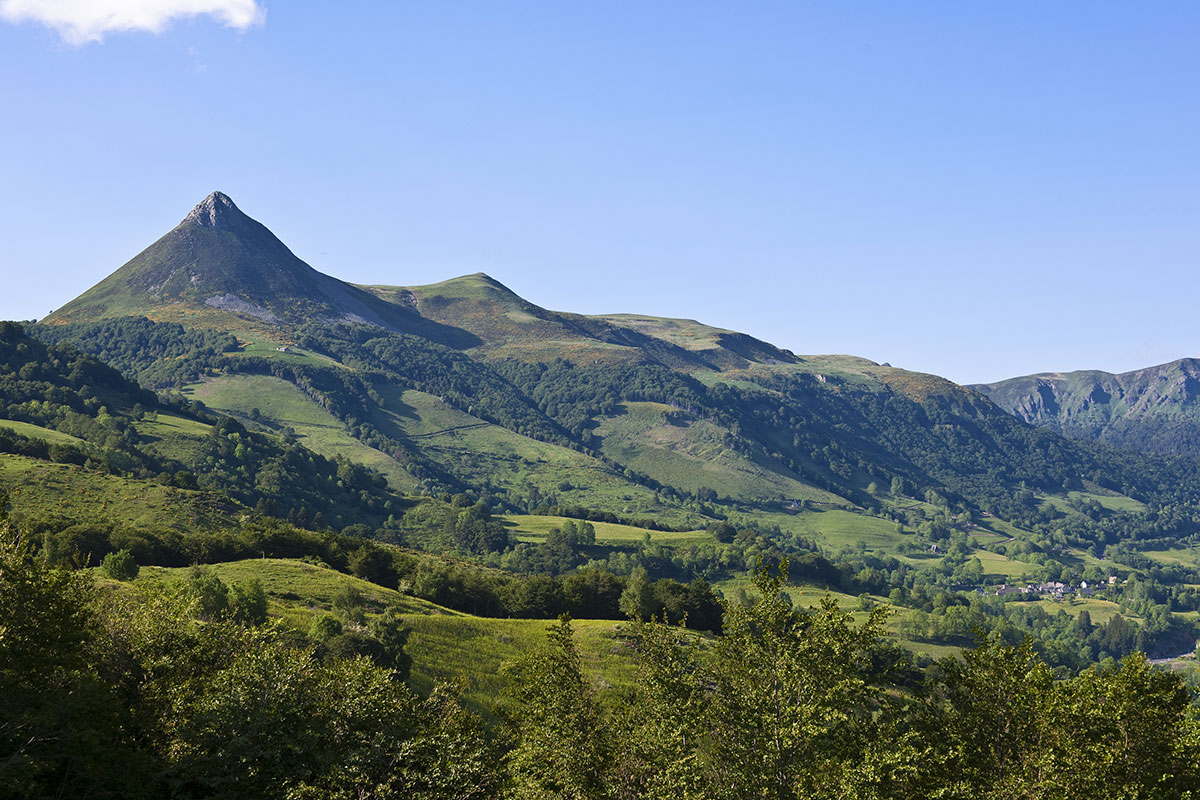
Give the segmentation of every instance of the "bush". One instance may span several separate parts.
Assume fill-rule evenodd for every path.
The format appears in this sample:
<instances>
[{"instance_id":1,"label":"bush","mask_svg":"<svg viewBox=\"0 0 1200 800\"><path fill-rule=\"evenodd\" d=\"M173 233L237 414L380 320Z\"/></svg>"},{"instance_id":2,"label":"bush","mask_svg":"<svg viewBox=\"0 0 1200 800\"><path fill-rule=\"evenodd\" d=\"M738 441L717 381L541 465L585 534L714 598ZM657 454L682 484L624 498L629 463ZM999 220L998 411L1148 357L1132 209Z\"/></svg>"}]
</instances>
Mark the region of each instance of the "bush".
<instances>
[{"instance_id":1,"label":"bush","mask_svg":"<svg viewBox=\"0 0 1200 800\"><path fill-rule=\"evenodd\" d=\"M140 568L131 552L127 549L123 549L116 552L110 552L103 558L102 567L104 573L114 580L125 581L133 581L139 573Z\"/></svg>"},{"instance_id":2,"label":"bush","mask_svg":"<svg viewBox=\"0 0 1200 800\"><path fill-rule=\"evenodd\" d=\"M229 594L229 613L233 620L251 626L261 625L266 621L268 605L266 594L261 584L257 579L253 579L247 584L236 584L231 587Z\"/></svg>"},{"instance_id":3,"label":"bush","mask_svg":"<svg viewBox=\"0 0 1200 800\"><path fill-rule=\"evenodd\" d=\"M229 608L229 591L227 585L216 575L196 568L190 577L186 591L194 603L194 612L199 619L206 620L215 620L221 618Z\"/></svg>"}]
</instances>

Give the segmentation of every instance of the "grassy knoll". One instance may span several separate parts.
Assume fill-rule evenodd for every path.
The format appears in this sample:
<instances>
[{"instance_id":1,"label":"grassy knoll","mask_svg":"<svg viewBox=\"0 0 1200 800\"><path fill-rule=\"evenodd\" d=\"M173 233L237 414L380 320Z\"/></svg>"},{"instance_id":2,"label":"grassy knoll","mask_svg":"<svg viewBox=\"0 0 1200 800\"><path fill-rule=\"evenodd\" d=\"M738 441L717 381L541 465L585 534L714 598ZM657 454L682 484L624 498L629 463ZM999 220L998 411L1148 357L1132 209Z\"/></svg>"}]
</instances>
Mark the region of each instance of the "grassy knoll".
<instances>
[{"instance_id":1,"label":"grassy knoll","mask_svg":"<svg viewBox=\"0 0 1200 800\"><path fill-rule=\"evenodd\" d=\"M413 687L426 692L435 682L463 677L466 683L466 699L477 708L488 710L507 706L501 693L508 680L499 672L505 663L515 661L543 645L550 620L522 620L420 615L405 617L405 623L414 630L406 650L413 658ZM633 684L635 672L633 652L620 633L624 622L605 620L573 620L572 624L585 672L597 682L599 688L628 688Z\"/></svg>"},{"instance_id":2,"label":"grassy knoll","mask_svg":"<svg viewBox=\"0 0 1200 800\"><path fill-rule=\"evenodd\" d=\"M292 427L300 442L310 449L327 457L341 456L380 472L396 491L413 491L419 483L392 458L356 440L339 420L312 400L293 384L271 376L245 375L230 375L211 378L183 389L183 393L213 408L247 421L257 408L264 423L279 430Z\"/></svg>"},{"instance_id":3,"label":"grassy knoll","mask_svg":"<svg viewBox=\"0 0 1200 800\"><path fill-rule=\"evenodd\" d=\"M0 454L0 487L9 493L15 519L57 517L72 520L109 521L126 527L149 530L171 529L182 532L227 525L231 517L239 514L239 509L217 501L207 494L164 486L156 482L114 476L90 471L70 465L62 465L9 454Z\"/></svg>"},{"instance_id":4,"label":"grassy knoll","mask_svg":"<svg viewBox=\"0 0 1200 800\"><path fill-rule=\"evenodd\" d=\"M146 448L164 457L178 460L185 463L194 463L206 448L205 440L212 430L211 425L168 414L160 413L136 422L135 426Z\"/></svg>"},{"instance_id":5,"label":"grassy knoll","mask_svg":"<svg viewBox=\"0 0 1200 800\"><path fill-rule=\"evenodd\" d=\"M648 534L653 543L671 545L702 542L715 542L714 538L703 530L679 532L670 532L658 531L626 525L602 522L593 522L597 544L624 545L633 545L640 544ZM568 519L556 516L514 515L503 516L504 521L512 526L508 530L522 541L538 542L543 540L552 528L561 527Z\"/></svg>"},{"instance_id":6,"label":"grassy knoll","mask_svg":"<svg viewBox=\"0 0 1200 800\"><path fill-rule=\"evenodd\" d=\"M389 605L402 608L406 625L414 631L405 650L413 657L411 684L425 693L438 681L463 679L466 700L475 709L488 712L505 705L501 694L507 680L500 673L501 666L541 647L549 620L495 619L466 615L332 570L323 566L287 559L253 559L204 567L229 584L259 580L268 596L270 616L294 628L306 631L316 617L330 612L334 595L346 586L357 588L363 594L368 615L382 612ZM577 620L573 623L585 670L596 679L599 688L631 686L634 672L633 653L618 632L622 622L605 620ZM143 585L159 582L170 585L186 580L192 568L143 567L136 583Z\"/></svg>"},{"instance_id":7,"label":"grassy knoll","mask_svg":"<svg viewBox=\"0 0 1200 800\"><path fill-rule=\"evenodd\" d=\"M324 566L293 559L251 559L203 566L228 584L245 583L255 579L259 580L268 596L270 614L295 628L307 630L314 618L331 611L333 598L337 592L348 586L358 589L362 593L368 613L381 613L387 606L396 606L408 614L433 614L456 615L460 613L333 570ZM142 567L137 580L139 584L159 582L169 585L186 580L192 568Z\"/></svg>"},{"instance_id":8,"label":"grassy knoll","mask_svg":"<svg viewBox=\"0 0 1200 800\"><path fill-rule=\"evenodd\" d=\"M26 437L43 440L51 444L62 444L80 446L84 445L83 440L65 433L24 422L0 419L0 428L4 428Z\"/></svg>"},{"instance_id":9,"label":"grassy knoll","mask_svg":"<svg viewBox=\"0 0 1200 800\"><path fill-rule=\"evenodd\" d=\"M602 439L601 449L607 456L661 482L694 492L702 487L713 487L722 495L753 499L800 498L822 502L844 502L823 491L779 471L764 454L740 454L729 447L727 430L708 421L685 416L671 406L647 402L628 402L621 406L621 412L601 419L594 433Z\"/></svg>"}]
</instances>

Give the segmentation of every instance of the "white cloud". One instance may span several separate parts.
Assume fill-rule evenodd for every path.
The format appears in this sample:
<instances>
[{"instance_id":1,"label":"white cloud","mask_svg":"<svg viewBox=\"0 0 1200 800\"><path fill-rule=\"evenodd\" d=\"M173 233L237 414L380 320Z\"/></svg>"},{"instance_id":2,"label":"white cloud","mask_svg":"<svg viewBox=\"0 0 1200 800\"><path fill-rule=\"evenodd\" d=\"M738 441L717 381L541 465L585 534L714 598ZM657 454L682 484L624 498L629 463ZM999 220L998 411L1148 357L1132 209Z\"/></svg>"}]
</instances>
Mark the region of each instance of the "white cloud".
<instances>
[{"instance_id":1,"label":"white cloud","mask_svg":"<svg viewBox=\"0 0 1200 800\"><path fill-rule=\"evenodd\" d=\"M256 0L0 0L0 17L11 22L39 22L55 30L66 42L75 45L101 41L104 35L111 32L140 31L159 33L177 18L210 14L227 26L242 30L264 22L265 11Z\"/></svg>"}]
</instances>

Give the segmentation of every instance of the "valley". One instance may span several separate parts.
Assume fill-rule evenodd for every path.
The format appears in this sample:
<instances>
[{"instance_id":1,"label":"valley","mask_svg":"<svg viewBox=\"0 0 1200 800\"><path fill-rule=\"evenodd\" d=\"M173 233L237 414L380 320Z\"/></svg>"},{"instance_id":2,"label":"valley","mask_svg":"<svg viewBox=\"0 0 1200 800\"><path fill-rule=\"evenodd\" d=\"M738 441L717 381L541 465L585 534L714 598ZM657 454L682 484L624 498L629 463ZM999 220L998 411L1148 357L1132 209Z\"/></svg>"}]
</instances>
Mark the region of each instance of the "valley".
<instances>
[{"instance_id":1,"label":"valley","mask_svg":"<svg viewBox=\"0 0 1200 800\"><path fill-rule=\"evenodd\" d=\"M1186 424L1188 381L1139 401L1144 386L1119 375L1124 399L1067 414L1072 376L971 387L847 355L798 355L747 335L686 320L635 314L583 315L540 308L481 272L426 286L355 286L315 271L223 194L213 193L170 232L90 290L38 323L0 323L0 480L12 564L79 590L124 664L147 658L177 635L202 675L209 630L242 642L220 669L253 669L240 658L274 659L324 682L355 664L361 679L398 681L408 696L469 727L461 746L490 748L489 730L514 732L546 686L574 687L573 710L626 726L648 690L716 697L749 652L764 657L758 631L813 626L813 646L838 650L817 660L875 688L855 708L887 724L913 725L930 680L972 681L1004 658L1059 681L1146 680L1146 655L1181 691L1200 682L1191 654L1200 635L1200 469L1184 448L1118 446L1134 411L1178 401L1178 411L1153 417ZM671 684L690 674L709 676L699 688Z\"/></svg>"}]
</instances>

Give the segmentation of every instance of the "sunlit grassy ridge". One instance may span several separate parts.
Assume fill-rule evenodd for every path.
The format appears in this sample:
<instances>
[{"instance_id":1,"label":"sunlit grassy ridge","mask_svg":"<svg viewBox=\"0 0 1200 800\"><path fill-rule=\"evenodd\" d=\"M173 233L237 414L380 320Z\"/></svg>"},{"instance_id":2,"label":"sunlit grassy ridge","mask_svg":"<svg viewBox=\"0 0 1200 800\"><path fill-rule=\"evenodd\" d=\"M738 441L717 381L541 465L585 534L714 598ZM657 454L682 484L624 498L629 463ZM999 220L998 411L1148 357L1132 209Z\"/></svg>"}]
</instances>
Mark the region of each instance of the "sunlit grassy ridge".
<instances>
[{"instance_id":1,"label":"sunlit grassy ridge","mask_svg":"<svg viewBox=\"0 0 1200 800\"><path fill-rule=\"evenodd\" d=\"M413 632L405 649L413 658L411 684L420 691L427 692L438 682L463 680L467 703L479 710L490 711L505 705L501 692L508 680L499 673L502 665L519 659L542 645L549 620L494 619L468 615L340 573L325 566L287 559L253 559L205 566L206 570L230 584L259 580L268 596L270 616L298 630L306 631L316 617L332 612L334 594L350 586L362 593L368 618L390 606L402 609L405 623ZM585 667L601 688L628 687L633 679L633 654L620 631L623 621L575 620L577 641ZM145 585L157 582L177 586L191 575L192 568L143 567L136 582Z\"/></svg>"},{"instance_id":2,"label":"sunlit grassy ridge","mask_svg":"<svg viewBox=\"0 0 1200 800\"><path fill-rule=\"evenodd\" d=\"M245 511L205 493L164 486L156 481L127 478L100 473L69 465L56 464L16 455L0 454L0 489L8 491L14 519L57 517L73 521L109 521L132 528L147 530L171 529L182 533L200 528L211 528L226 524Z\"/></svg>"},{"instance_id":3,"label":"sunlit grassy ridge","mask_svg":"<svg viewBox=\"0 0 1200 800\"><path fill-rule=\"evenodd\" d=\"M715 539L703 530L676 532L658 531L627 525L603 522L593 522L597 544L626 545L640 545L647 536L652 543L671 545L702 542L714 543ZM511 523L510 532L522 541L542 541L552 528L560 528L568 521L566 517L510 514L502 517L507 523Z\"/></svg>"},{"instance_id":4,"label":"sunlit grassy ridge","mask_svg":"<svg viewBox=\"0 0 1200 800\"><path fill-rule=\"evenodd\" d=\"M183 389L184 394L222 412L230 413L249 424L254 424L253 411L257 409L261 420L276 430L291 428L301 443L313 451L329 457L341 456L369 467L383 474L396 491L411 491L417 487L417 481L394 460L385 454L366 445L351 436L343 423L307 396L295 384L271 376L249 375L226 375L211 378Z\"/></svg>"},{"instance_id":5,"label":"sunlit grassy ridge","mask_svg":"<svg viewBox=\"0 0 1200 800\"><path fill-rule=\"evenodd\" d=\"M26 437L43 440L52 444L82 445L83 441L73 436L55 430L32 424L18 421L0 419L0 428L5 428Z\"/></svg>"},{"instance_id":6,"label":"sunlit grassy ridge","mask_svg":"<svg viewBox=\"0 0 1200 800\"><path fill-rule=\"evenodd\" d=\"M779 498L799 498L830 502L841 499L784 473L781 465L774 464L761 453L742 454L730 449L728 431L708 421L688 416L668 405L646 402L627 402L620 407L622 412L602 419L593 432L602 440L601 450L608 456L664 483L694 492L703 487L718 487L722 495L752 499Z\"/></svg>"}]
</instances>

